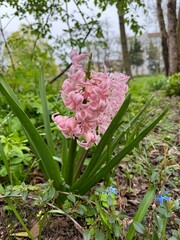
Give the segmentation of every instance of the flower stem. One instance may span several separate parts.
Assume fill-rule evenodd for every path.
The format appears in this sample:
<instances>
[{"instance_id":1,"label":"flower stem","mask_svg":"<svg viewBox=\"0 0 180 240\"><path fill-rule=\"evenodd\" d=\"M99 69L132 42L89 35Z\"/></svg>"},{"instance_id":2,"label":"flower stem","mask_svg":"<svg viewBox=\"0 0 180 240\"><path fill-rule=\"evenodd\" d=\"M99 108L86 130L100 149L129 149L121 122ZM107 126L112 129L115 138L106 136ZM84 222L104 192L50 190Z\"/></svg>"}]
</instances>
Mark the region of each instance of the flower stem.
<instances>
[{"instance_id":1,"label":"flower stem","mask_svg":"<svg viewBox=\"0 0 180 240\"><path fill-rule=\"evenodd\" d=\"M76 153L76 148L77 144L76 139L71 139L70 142L69 150L67 158L63 164L64 164L63 168L64 168L63 174L64 172L64 178L66 183L71 186L72 184L73 178L74 164Z\"/></svg>"},{"instance_id":2,"label":"flower stem","mask_svg":"<svg viewBox=\"0 0 180 240\"><path fill-rule=\"evenodd\" d=\"M79 176L80 174L81 169L83 164L88 152L89 151L84 149L80 157L80 159L78 159L78 162L76 167L75 168L73 174L74 172L73 178L73 182L75 182Z\"/></svg>"},{"instance_id":3,"label":"flower stem","mask_svg":"<svg viewBox=\"0 0 180 240\"><path fill-rule=\"evenodd\" d=\"M87 68L86 75L87 79L90 79L90 73L92 60L92 52L89 57L88 65Z\"/></svg>"}]
</instances>

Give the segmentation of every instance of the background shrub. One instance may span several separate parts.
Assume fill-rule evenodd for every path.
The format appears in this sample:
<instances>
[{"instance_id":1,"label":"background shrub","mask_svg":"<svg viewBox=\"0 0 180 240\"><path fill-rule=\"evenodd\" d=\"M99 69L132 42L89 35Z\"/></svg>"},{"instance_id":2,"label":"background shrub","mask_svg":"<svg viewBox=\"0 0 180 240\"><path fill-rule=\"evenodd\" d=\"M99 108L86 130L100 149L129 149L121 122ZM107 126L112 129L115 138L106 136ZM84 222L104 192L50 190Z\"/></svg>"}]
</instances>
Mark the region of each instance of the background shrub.
<instances>
[{"instance_id":1,"label":"background shrub","mask_svg":"<svg viewBox=\"0 0 180 240\"><path fill-rule=\"evenodd\" d=\"M180 95L180 72L178 73L176 73L168 78L167 84L166 93L168 96L176 95Z\"/></svg>"}]
</instances>

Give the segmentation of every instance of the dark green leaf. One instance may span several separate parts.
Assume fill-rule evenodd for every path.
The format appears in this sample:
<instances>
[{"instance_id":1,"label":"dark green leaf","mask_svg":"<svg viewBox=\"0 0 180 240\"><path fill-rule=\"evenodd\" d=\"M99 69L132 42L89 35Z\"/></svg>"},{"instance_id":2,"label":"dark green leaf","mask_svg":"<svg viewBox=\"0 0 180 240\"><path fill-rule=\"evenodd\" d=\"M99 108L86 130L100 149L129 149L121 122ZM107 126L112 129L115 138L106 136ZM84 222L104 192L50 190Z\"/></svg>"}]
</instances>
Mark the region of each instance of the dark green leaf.
<instances>
[{"instance_id":1,"label":"dark green leaf","mask_svg":"<svg viewBox=\"0 0 180 240\"><path fill-rule=\"evenodd\" d=\"M178 199L174 201L173 202L173 206L174 204L173 210L175 211L179 209L180 209L180 200Z\"/></svg>"},{"instance_id":2,"label":"dark green leaf","mask_svg":"<svg viewBox=\"0 0 180 240\"><path fill-rule=\"evenodd\" d=\"M155 182L158 178L159 180L160 175L159 172L153 172L153 174L151 176L151 182Z\"/></svg>"},{"instance_id":3,"label":"dark green leaf","mask_svg":"<svg viewBox=\"0 0 180 240\"><path fill-rule=\"evenodd\" d=\"M144 234L146 229L140 222L133 222L133 225L135 229L138 233Z\"/></svg>"},{"instance_id":4,"label":"dark green leaf","mask_svg":"<svg viewBox=\"0 0 180 240\"><path fill-rule=\"evenodd\" d=\"M119 238L121 234L121 229L119 224L116 223L112 225L114 233L117 238Z\"/></svg>"},{"instance_id":5,"label":"dark green leaf","mask_svg":"<svg viewBox=\"0 0 180 240\"><path fill-rule=\"evenodd\" d=\"M68 194L67 197L71 202L75 203L76 199L74 195L72 194Z\"/></svg>"},{"instance_id":6,"label":"dark green leaf","mask_svg":"<svg viewBox=\"0 0 180 240\"><path fill-rule=\"evenodd\" d=\"M28 192L23 191L22 194L22 198L24 202L27 198L28 194Z\"/></svg>"},{"instance_id":7,"label":"dark green leaf","mask_svg":"<svg viewBox=\"0 0 180 240\"><path fill-rule=\"evenodd\" d=\"M4 194L4 190L5 191L1 183L0 184L0 194Z\"/></svg>"},{"instance_id":8,"label":"dark green leaf","mask_svg":"<svg viewBox=\"0 0 180 240\"><path fill-rule=\"evenodd\" d=\"M107 201L108 205L111 206L113 205L114 199L110 196L108 194Z\"/></svg>"},{"instance_id":9,"label":"dark green leaf","mask_svg":"<svg viewBox=\"0 0 180 240\"><path fill-rule=\"evenodd\" d=\"M159 238L157 232L153 232L152 240L159 240Z\"/></svg>"},{"instance_id":10,"label":"dark green leaf","mask_svg":"<svg viewBox=\"0 0 180 240\"><path fill-rule=\"evenodd\" d=\"M90 237L90 231L87 229L85 229L83 234L84 240L90 240L91 235Z\"/></svg>"},{"instance_id":11,"label":"dark green leaf","mask_svg":"<svg viewBox=\"0 0 180 240\"><path fill-rule=\"evenodd\" d=\"M105 235L101 230L97 229L95 229L95 239L98 240L105 240Z\"/></svg>"}]
</instances>

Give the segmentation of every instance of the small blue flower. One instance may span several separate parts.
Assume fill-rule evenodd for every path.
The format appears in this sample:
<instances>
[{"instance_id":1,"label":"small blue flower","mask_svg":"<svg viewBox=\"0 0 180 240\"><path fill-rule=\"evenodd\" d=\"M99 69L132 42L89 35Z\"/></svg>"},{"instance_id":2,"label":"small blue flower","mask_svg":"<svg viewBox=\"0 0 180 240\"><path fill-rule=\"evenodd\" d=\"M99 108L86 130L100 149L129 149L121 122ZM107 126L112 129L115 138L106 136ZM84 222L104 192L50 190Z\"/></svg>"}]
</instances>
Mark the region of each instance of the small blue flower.
<instances>
[{"instance_id":1,"label":"small blue flower","mask_svg":"<svg viewBox=\"0 0 180 240\"><path fill-rule=\"evenodd\" d=\"M109 194L107 195L110 195L112 193L116 195L117 197L118 193L118 189L114 187L111 186L107 188L105 192Z\"/></svg>"},{"instance_id":2,"label":"small blue flower","mask_svg":"<svg viewBox=\"0 0 180 240\"><path fill-rule=\"evenodd\" d=\"M164 200L169 201L170 201L170 197L166 196L165 194L166 194L170 191L165 191L164 194L165 195L158 194L156 197L156 203L158 203L159 202L161 206L164 204Z\"/></svg>"}]
</instances>

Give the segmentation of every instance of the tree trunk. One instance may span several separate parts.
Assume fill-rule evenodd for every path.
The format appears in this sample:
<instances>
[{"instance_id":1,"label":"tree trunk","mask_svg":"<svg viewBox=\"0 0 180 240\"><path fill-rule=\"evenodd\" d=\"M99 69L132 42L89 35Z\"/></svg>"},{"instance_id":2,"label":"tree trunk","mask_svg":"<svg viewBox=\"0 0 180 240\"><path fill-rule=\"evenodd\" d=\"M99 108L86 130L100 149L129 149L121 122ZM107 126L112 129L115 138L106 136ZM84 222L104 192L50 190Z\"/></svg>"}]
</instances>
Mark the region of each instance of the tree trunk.
<instances>
[{"instance_id":1,"label":"tree trunk","mask_svg":"<svg viewBox=\"0 0 180 240\"><path fill-rule=\"evenodd\" d=\"M164 63L165 75L168 76L169 74L169 59L168 42L168 36L165 25L164 17L163 13L162 6L161 7L162 0L156 0L157 11L157 15L160 29L161 35L162 54Z\"/></svg>"},{"instance_id":2,"label":"tree trunk","mask_svg":"<svg viewBox=\"0 0 180 240\"><path fill-rule=\"evenodd\" d=\"M176 0L168 0L167 8L168 24L168 33L169 39L168 37L169 55L169 75L171 75L177 72L178 72L178 58L177 35L176 30L177 25L176 10Z\"/></svg>"},{"instance_id":3,"label":"tree trunk","mask_svg":"<svg viewBox=\"0 0 180 240\"><path fill-rule=\"evenodd\" d=\"M128 76L132 76L130 62L128 48L127 40L126 35L125 28L124 15L120 15L118 12L119 20L120 33L122 49L123 61L123 67L125 71L125 72Z\"/></svg>"},{"instance_id":4,"label":"tree trunk","mask_svg":"<svg viewBox=\"0 0 180 240\"><path fill-rule=\"evenodd\" d=\"M178 70L180 73L180 6L179 8L178 14L177 29L177 40L178 54Z\"/></svg>"}]
</instances>

